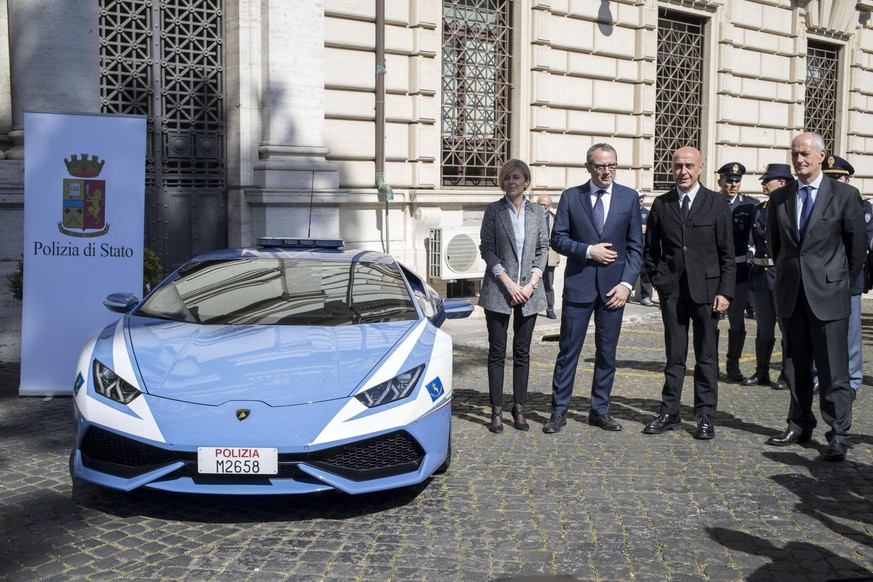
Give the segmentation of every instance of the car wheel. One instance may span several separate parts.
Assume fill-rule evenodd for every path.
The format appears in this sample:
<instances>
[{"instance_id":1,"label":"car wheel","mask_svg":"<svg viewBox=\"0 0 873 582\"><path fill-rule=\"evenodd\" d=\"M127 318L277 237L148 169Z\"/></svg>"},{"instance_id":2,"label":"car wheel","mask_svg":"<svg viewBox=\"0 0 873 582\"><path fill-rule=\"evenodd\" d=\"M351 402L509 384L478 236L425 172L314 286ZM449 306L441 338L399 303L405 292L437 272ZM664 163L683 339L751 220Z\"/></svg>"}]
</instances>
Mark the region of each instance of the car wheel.
<instances>
[{"instance_id":1,"label":"car wheel","mask_svg":"<svg viewBox=\"0 0 873 582\"><path fill-rule=\"evenodd\" d=\"M450 431L448 442L447 450L447 454L445 459L443 463L435 470L434 474L443 474L447 472L451 464L452 454L451 433Z\"/></svg>"}]
</instances>

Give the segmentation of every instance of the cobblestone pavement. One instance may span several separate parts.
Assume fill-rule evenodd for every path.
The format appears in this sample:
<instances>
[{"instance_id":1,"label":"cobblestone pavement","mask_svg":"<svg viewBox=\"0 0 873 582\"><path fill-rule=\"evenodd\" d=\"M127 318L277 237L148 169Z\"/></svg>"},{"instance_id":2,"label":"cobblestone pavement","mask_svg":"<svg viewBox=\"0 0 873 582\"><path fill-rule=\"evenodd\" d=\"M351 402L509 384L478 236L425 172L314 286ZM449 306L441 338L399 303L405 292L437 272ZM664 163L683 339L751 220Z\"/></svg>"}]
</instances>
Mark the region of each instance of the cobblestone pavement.
<instances>
[{"instance_id":1,"label":"cobblestone pavement","mask_svg":"<svg viewBox=\"0 0 873 582\"><path fill-rule=\"evenodd\" d=\"M658 310L630 306L619 349L619 367L613 397L613 414L624 426L624 431L610 434L585 424L594 345L585 346L568 426L558 435L544 435L539 428L548 417L551 373L557 349L555 322L541 318L532 355L530 432L489 433L483 318L446 324L456 339L453 464L448 473L412 489L355 497L335 493L292 497L253 498L176 495L145 491L124 494L69 482L67 463L73 434L70 398L18 398L18 362L0 363L0 580L171 580L491 580L527 576L566 576L581 580L819 580L872 575L873 567L873 389L870 363L855 408L855 444L846 463L829 464L821 460L825 429L817 430L812 443L782 449L765 446L765 438L784 429L788 395L765 388L722 383L714 441L694 441L690 378L683 396L685 429L651 437L640 432L658 409L664 350ZM873 355L873 303L865 301L863 328L867 353ZM754 321L749 321L749 338L741 365L748 375L754 370Z\"/></svg>"}]
</instances>

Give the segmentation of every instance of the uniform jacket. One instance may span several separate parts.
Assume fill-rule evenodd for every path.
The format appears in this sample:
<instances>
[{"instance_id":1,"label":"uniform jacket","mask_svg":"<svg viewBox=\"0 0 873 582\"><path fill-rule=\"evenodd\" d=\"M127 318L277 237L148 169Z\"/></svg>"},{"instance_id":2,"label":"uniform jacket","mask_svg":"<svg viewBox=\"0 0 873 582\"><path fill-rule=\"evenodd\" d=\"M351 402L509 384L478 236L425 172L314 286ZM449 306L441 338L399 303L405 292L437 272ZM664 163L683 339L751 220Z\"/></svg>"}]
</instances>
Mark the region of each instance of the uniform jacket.
<instances>
[{"instance_id":1,"label":"uniform jacket","mask_svg":"<svg viewBox=\"0 0 873 582\"><path fill-rule=\"evenodd\" d=\"M810 308L818 320L830 321L849 317L851 286L860 271L866 257L866 240L864 216L857 188L824 176L807 224L803 241L799 236L797 228L797 181L792 181L771 194L767 216L768 244L776 269L774 296L778 317L785 319L793 314L801 282Z\"/></svg>"},{"instance_id":2,"label":"uniform jacket","mask_svg":"<svg viewBox=\"0 0 873 582\"><path fill-rule=\"evenodd\" d=\"M521 257L518 256L514 232L507 207L507 200L505 196L486 207L480 231L480 253L486 264L486 268L478 304L485 309L500 313L511 313L513 309L510 296L504 285L493 276L493 269L497 264L501 264L513 280L524 286L530 281L533 267L545 270L548 252L548 237L546 227L545 214L540 206L530 201L525 201L525 221L524 232L525 238ZM522 313L526 316L533 315L548 308L543 286L541 284L522 308Z\"/></svg>"},{"instance_id":3,"label":"uniform jacket","mask_svg":"<svg viewBox=\"0 0 873 582\"><path fill-rule=\"evenodd\" d=\"M749 247L749 235L753 223L755 206L759 203L757 199L743 194L738 194L734 200L729 202L729 207L731 218L732 233L734 245L734 254L737 265L735 279L736 283L741 283L749 280L749 266L746 255Z\"/></svg>"},{"instance_id":4,"label":"uniform jacket","mask_svg":"<svg viewBox=\"0 0 873 582\"><path fill-rule=\"evenodd\" d=\"M658 291L659 296L665 297L678 292L681 274L686 271L691 299L697 304L712 303L717 293L731 299L734 293L736 268L730 214L724 196L701 185L693 203L687 220L683 221L681 213L679 191L675 188L656 198L652 205L647 223L645 251L645 268L652 284Z\"/></svg>"},{"instance_id":5,"label":"uniform jacket","mask_svg":"<svg viewBox=\"0 0 873 582\"><path fill-rule=\"evenodd\" d=\"M864 214L866 238L868 251L869 252L871 241L873 241L873 209L869 201L861 199L861 203ZM852 295L859 295L864 293L866 261L865 262L865 266L862 266L861 272L855 280L852 290Z\"/></svg>"},{"instance_id":6,"label":"uniform jacket","mask_svg":"<svg viewBox=\"0 0 873 582\"><path fill-rule=\"evenodd\" d=\"M608 301L607 293L620 282L626 282L633 286L642 268L642 243L639 195L635 190L613 183L609 209L601 236L597 233L593 220L593 210L590 193L590 181L582 185L564 190L557 209L557 216L551 239L552 248L568 258L565 269L563 299L578 303L590 303L599 295L603 301ZM612 243L611 249L619 254L613 263L606 265L585 258L588 247L603 242Z\"/></svg>"},{"instance_id":7,"label":"uniform jacket","mask_svg":"<svg viewBox=\"0 0 873 582\"><path fill-rule=\"evenodd\" d=\"M750 290L757 291L772 290L775 276L775 269L767 244L767 218L768 199L756 205L749 241L749 245L754 248L754 258L749 268L750 274Z\"/></svg>"}]
</instances>

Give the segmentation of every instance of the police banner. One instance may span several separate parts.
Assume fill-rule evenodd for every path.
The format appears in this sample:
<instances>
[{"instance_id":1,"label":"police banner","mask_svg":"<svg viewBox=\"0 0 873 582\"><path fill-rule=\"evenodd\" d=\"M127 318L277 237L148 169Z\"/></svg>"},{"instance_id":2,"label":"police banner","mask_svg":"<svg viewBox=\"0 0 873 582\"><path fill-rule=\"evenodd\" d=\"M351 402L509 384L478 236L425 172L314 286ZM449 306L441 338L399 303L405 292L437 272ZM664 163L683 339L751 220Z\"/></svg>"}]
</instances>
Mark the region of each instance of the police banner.
<instances>
[{"instance_id":1,"label":"police banner","mask_svg":"<svg viewBox=\"0 0 873 582\"><path fill-rule=\"evenodd\" d=\"M20 395L55 395L72 393L77 357L91 334L120 317L103 306L103 299L112 292L142 293L146 124L145 116L129 116L25 112L24 271L22 317Z\"/></svg>"}]
</instances>

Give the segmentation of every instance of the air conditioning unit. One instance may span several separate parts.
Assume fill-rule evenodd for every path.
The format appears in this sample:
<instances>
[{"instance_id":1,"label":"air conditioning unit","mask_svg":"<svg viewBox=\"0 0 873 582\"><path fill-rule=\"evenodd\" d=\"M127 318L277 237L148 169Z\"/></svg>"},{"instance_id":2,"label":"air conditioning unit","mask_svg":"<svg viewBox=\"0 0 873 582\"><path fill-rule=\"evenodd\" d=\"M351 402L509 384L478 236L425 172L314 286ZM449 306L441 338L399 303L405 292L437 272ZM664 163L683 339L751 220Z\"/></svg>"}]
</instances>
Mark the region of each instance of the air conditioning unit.
<instances>
[{"instance_id":1,"label":"air conditioning unit","mask_svg":"<svg viewBox=\"0 0 873 582\"><path fill-rule=\"evenodd\" d=\"M429 243L429 277L447 280L478 278L484 277L486 265L479 254L480 232L479 227L449 227L443 228L431 229Z\"/></svg>"}]
</instances>

